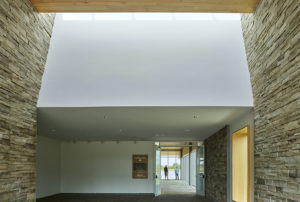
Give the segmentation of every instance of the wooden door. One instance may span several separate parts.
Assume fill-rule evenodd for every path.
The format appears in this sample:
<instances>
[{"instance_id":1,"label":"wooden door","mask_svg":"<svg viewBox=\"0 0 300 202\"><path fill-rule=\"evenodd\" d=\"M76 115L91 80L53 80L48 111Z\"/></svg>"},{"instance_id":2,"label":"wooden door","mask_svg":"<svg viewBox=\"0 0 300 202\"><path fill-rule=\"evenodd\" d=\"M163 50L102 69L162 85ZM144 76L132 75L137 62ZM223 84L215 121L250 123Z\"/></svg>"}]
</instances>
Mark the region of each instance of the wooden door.
<instances>
[{"instance_id":1,"label":"wooden door","mask_svg":"<svg viewBox=\"0 0 300 202\"><path fill-rule=\"evenodd\" d=\"M250 127L248 126L232 134L232 197L233 201L240 202L250 202L250 130L249 132Z\"/></svg>"}]
</instances>

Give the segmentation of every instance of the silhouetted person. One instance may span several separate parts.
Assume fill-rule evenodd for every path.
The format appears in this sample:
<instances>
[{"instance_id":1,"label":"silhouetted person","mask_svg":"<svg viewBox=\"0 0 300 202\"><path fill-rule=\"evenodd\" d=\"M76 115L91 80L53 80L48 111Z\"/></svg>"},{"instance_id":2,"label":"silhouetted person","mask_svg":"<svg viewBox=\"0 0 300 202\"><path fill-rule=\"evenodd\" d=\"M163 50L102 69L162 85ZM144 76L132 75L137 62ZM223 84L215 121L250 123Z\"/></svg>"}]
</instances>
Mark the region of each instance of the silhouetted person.
<instances>
[{"instance_id":1,"label":"silhouetted person","mask_svg":"<svg viewBox=\"0 0 300 202\"><path fill-rule=\"evenodd\" d=\"M177 166L175 169L176 180L179 180L179 170Z\"/></svg>"},{"instance_id":2,"label":"silhouetted person","mask_svg":"<svg viewBox=\"0 0 300 202\"><path fill-rule=\"evenodd\" d=\"M166 179L168 179L168 169L167 164L164 168L165 178Z\"/></svg>"}]
</instances>

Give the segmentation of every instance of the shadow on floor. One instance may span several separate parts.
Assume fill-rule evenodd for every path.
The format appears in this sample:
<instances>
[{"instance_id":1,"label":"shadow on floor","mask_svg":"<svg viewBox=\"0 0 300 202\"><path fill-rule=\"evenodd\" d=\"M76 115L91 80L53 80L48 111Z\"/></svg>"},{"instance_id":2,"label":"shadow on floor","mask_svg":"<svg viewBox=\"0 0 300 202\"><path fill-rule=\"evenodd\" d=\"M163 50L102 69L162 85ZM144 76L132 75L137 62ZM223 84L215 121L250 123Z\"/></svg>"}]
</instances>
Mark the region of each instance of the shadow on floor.
<instances>
[{"instance_id":1,"label":"shadow on floor","mask_svg":"<svg viewBox=\"0 0 300 202\"><path fill-rule=\"evenodd\" d=\"M186 194L174 195L170 194L166 195L163 195L156 197L152 194L59 194L41 199L37 199L37 202L150 202L154 201L173 202L209 202L209 201L194 194L190 194L184 195Z\"/></svg>"}]
</instances>

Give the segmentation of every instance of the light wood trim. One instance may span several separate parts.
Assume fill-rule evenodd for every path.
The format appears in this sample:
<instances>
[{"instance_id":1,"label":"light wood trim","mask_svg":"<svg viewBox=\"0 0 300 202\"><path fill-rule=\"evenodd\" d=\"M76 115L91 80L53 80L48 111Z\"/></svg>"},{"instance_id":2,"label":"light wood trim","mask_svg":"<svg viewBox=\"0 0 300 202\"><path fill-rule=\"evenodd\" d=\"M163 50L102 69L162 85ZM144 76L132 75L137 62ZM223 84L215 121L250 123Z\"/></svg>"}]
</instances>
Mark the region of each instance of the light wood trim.
<instances>
[{"instance_id":1,"label":"light wood trim","mask_svg":"<svg viewBox=\"0 0 300 202\"><path fill-rule=\"evenodd\" d=\"M234 142L234 136L239 135L246 134L247 136L247 201L250 202L251 198L251 146L250 131L250 127L249 125L233 133L232 134L232 139ZM232 175L233 177L233 174Z\"/></svg>"},{"instance_id":2,"label":"light wood trim","mask_svg":"<svg viewBox=\"0 0 300 202\"><path fill-rule=\"evenodd\" d=\"M247 132L248 146L248 194L247 192L248 196L248 202L250 202L251 188L251 144L250 140L251 142L250 133L250 127L248 124L247 128Z\"/></svg>"},{"instance_id":3,"label":"light wood trim","mask_svg":"<svg viewBox=\"0 0 300 202\"><path fill-rule=\"evenodd\" d=\"M182 155L185 156L187 154L189 154L189 147L185 147L183 148L182 149Z\"/></svg>"},{"instance_id":4,"label":"light wood trim","mask_svg":"<svg viewBox=\"0 0 300 202\"><path fill-rule=\"evenodd\" d=\"M253 12L258 1L259 0L30 0L38 12L56 12L54 13L62 12L210 12L243 13L249 13Z\"/></svg>"},{"instance_id":5,"label":"light wood trim","mask_svg":"<svg viewBox=\"0 0 300 202\"><path fill-rule=\"evenodd\" d=\"M174 150L176 151L172 150L167 150L169 151L161 151L161 157L163 157L171 155L177 155L179 157L180 156L180 152L182 151L178 150Z\"/></svg>"},{"instance_id":6,"label":"light wood trim","mask_svg":"<svg viewBox=\"0 0 300 202\"><path fill-rule=\"evenodd\" d=\"M171 151L179 152L183 149L180 148L178 149L161 149L161 151L166 151L169 152L167 151L173 152Z\"/></svg>"}]
</instances>

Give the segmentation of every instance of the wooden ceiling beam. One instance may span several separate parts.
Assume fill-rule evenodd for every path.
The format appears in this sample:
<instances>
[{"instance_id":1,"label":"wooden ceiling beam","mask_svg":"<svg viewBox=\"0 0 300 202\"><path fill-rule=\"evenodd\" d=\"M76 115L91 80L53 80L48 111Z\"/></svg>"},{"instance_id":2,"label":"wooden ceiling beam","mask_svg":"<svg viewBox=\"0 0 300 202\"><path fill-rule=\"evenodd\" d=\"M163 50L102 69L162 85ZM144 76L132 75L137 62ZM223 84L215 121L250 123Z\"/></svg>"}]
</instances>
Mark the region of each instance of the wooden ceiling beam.
<instances>
[{"instance_id":1,"label":"wooden ceiling beam","mask_svg":"<svg viewBox=\"0 0 300 202\"><path fill-rule=\"evenodd\" d=\"M38 12L56 12L54 13L63 12L201 12L234 13L249 13L253 12L258 1L259 0L30 0Z\"/></svg>"}]
</instances>

